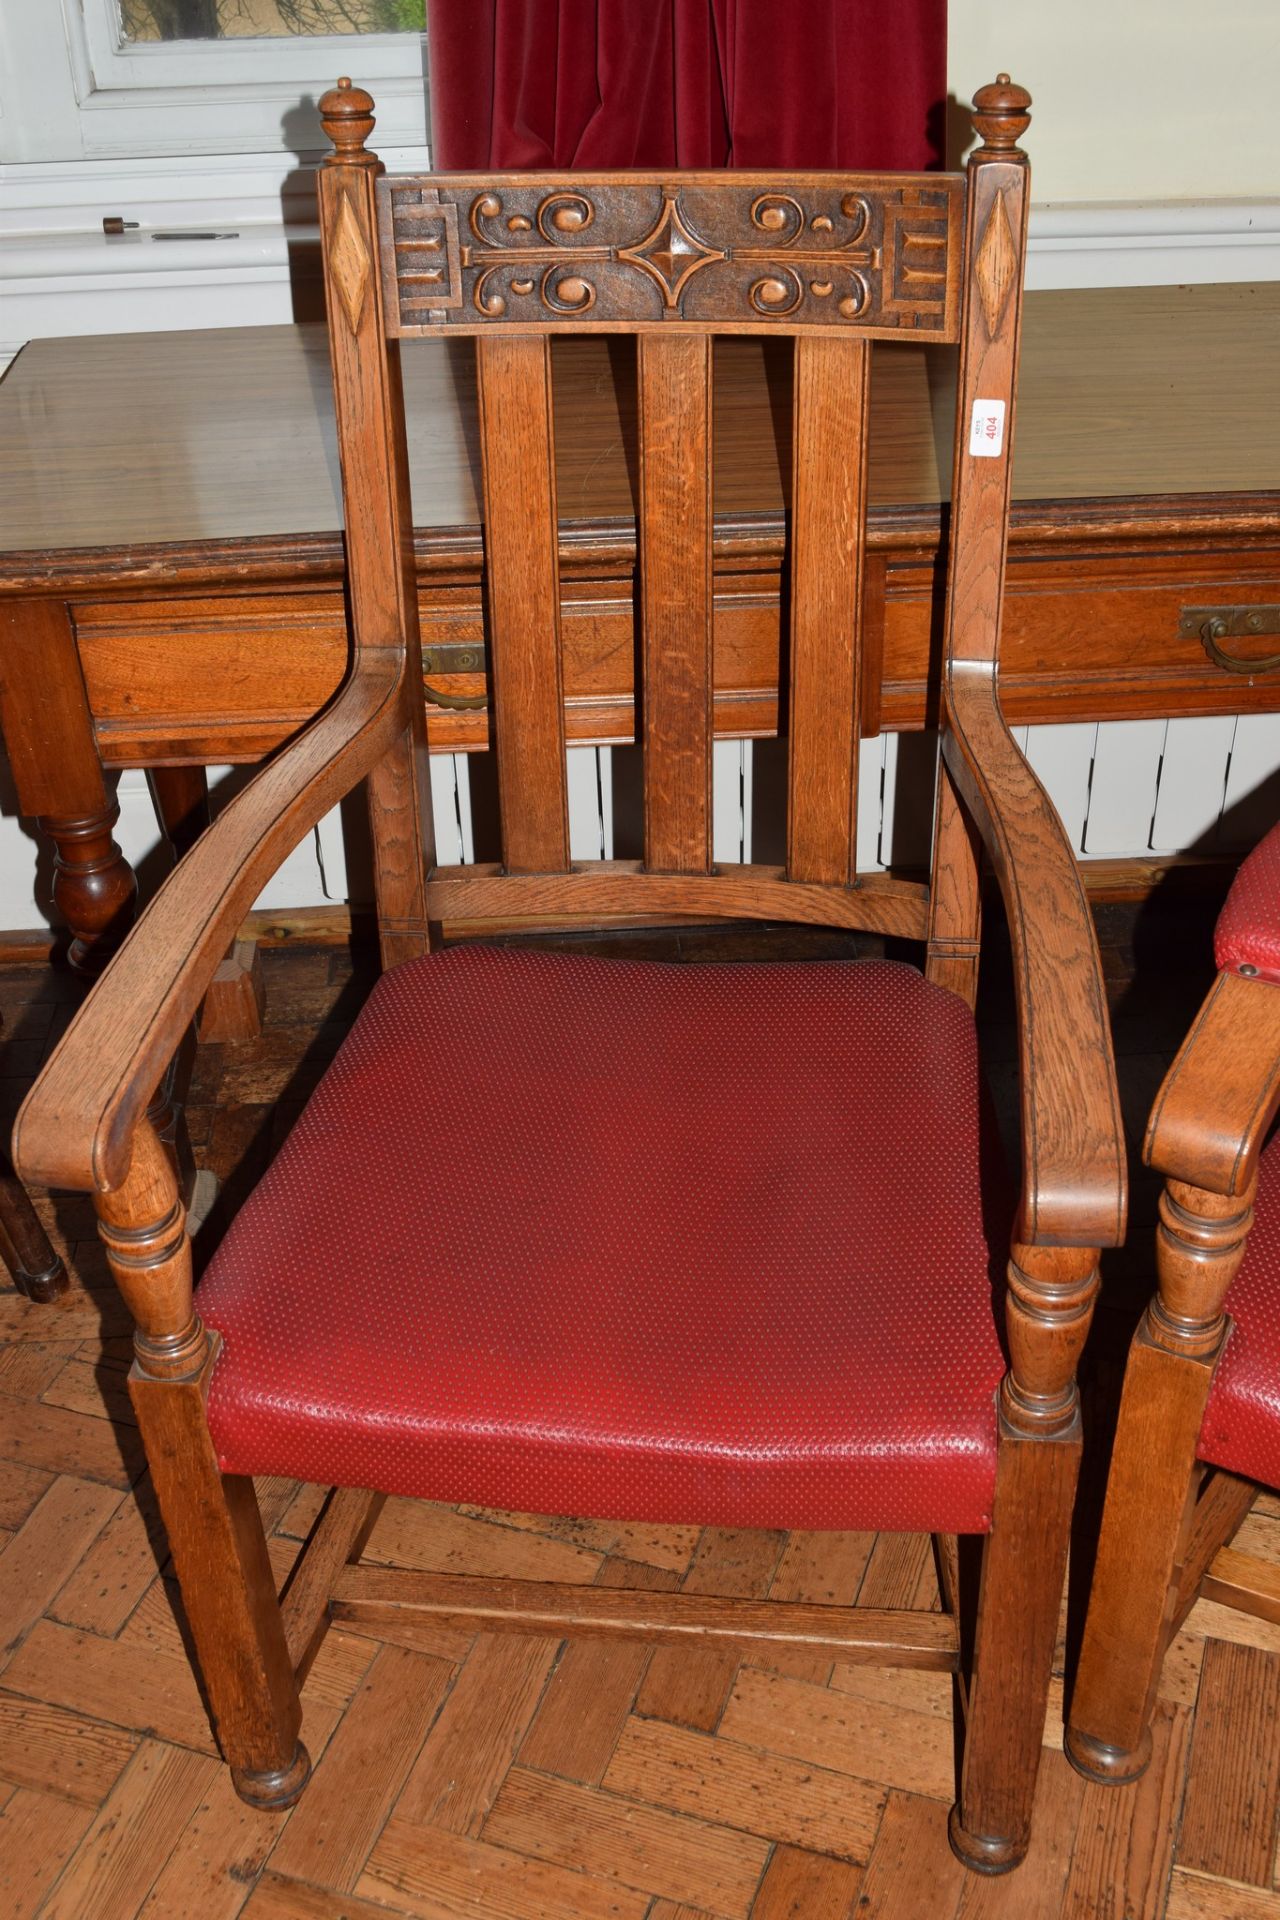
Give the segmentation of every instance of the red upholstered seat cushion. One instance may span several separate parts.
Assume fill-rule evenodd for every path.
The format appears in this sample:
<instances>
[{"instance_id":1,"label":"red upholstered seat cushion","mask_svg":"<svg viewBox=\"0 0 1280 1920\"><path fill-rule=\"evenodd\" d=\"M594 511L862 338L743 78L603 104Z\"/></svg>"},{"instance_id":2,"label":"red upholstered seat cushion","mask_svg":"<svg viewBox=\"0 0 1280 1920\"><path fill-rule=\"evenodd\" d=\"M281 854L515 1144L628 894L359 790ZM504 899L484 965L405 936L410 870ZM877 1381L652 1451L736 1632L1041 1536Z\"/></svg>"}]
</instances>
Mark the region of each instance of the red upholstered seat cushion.
<instances>
[{"instance_id":1,"label":"red upholstered seat cushion","mask_svg":"<svg viewBox=\"0 0 1280 1920\"><path fill-rule=\"evenodd\" d=\"M1226 1308L1234 1324L1216 1368L1197 1449L1203 1460L1272 1487L1280 1487L1280 1135L1278 1131L1261 1157L1254 1223L1240 1270L1227 1295Z\"/></svg>"},{"instance_id":2,"label":"red upholstered seat cushion","mask_svg":"<svg viewBox=\"0 0 1280 1920\"><path fill-rule=\"evenodd\" d=\"M758 1527L986 1530L995 1475L995 1391L1002 1372L982 1199L984 1137L973 1019L965 1004L897 963L663 965L471 946L407 964L384 976L266 1176L236 1219L199 1290L199 1309L226 1340L213 1377L208 1418L224 1468L545 1513ZM1007 1251L1007 1204L993 1234Z\"/></svg>"},{"instance_id":3,"label":"red upholstered seat cushion","mask_svg":"<svg viewBox=\"0 0 1280 1920\"><path fill-rule=\"evenodd\" d=\"M1244 965L1280 980L1280 825L1275 826L1241 865L1217 923L1215 934L1215 956L1218 969L1236 969Z\"/></svg>"}]
</instances>

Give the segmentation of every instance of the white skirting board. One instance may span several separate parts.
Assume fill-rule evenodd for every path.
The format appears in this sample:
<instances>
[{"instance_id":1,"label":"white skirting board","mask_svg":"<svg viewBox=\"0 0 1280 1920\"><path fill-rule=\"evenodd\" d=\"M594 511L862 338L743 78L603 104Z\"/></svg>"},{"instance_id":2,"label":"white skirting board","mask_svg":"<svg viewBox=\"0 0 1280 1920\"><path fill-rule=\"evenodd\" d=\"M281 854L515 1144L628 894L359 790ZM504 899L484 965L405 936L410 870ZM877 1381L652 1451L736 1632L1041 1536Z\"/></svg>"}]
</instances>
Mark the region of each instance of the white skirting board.
<instances>
[{"instance_id":1,"label":"white skirting board","mask_svg":"<svg viewBox=\"0 0 1280 1920\"><path fill-rule=\"evenodd\" d=\"M1018 739L1061 813L1073 844L1084 858L1140 858L1186 851L1243 854L1280 815L1280 715L1253 716L1051 725L1018 729ZM929 768L937 749L934 735L887 735L862 743L857 858L863 871L926 865L930 838ZM785 786L777 743L717 742L714 761L714 855L720 864L781 859ZM567 753L571 853L576 860L639 854L639 774L635 749L573 748ZM343 809L335 809L294 851L257 903L263 909L283 910L370 898L368 848L358 796ZM483 836L494 817L489 756L437 755L430 762L438 860L442 865L497 856ZM0 788L0 927L17 931L51 920L49 851L14 814L11 789ZM119 841L148 892L168 869L143 773L125 772L119 777ZM213 769L210 780L216 804L243 785L248 769ZM472 769L479 784L473 820Z\"/></svg>"}]
</instances>

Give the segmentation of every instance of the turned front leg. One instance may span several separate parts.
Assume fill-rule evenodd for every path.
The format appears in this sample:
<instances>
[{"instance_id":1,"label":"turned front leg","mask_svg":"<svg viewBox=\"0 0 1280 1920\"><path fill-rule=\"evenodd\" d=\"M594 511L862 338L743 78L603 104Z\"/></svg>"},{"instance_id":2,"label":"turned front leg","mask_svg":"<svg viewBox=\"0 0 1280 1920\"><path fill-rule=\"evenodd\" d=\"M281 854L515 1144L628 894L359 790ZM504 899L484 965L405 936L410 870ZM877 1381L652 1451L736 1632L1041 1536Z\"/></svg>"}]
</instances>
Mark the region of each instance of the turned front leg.
<instances>
[{"instance_id":1,"label":"turned front leg","mask_svg":"<svg viewBox=\"0 0 1280 1920\"><path fill-rule=\"evenodd\" d=\"M137 1132L129 1175L121 1189L95 1196L101 1233L114 1277L137 1322L130 1392L165 1525L217 1737L241 1797L258 1808L283 1809L297 1798L308 1777L310 1761L298 1738L301 1710L252 1481L221 1474L206 1419L205 1400L217 1346L194 1310L190 1248L183 1207L170 1158L153 1127L144 1121Z\"/></svg>"},{"instance_id":2,"label":"turned front leg","mask_svg":"<svg viewBox=\"0 0 1280 1920\"><path fill-rule=\"evenodd\" d=\"M967 1865L996 1873L1018 1865L1027 1848L1063 1589L1081 1442L1081 1429L1076 1372L1098 1292L1097 1249L1013 1246L1005 1317L1011 1364L1000 1389L996 1488L991 1528L984 1545L973 1669L970 1685L960 1800L951 1817L951 1844Z\"/></svg>"},{"instance_id":3,"label":"turned front leg","mask_svg":"<svg viewBox=\"0 0 1280 1920\"><path fill-rule=\"evenodd\" d=\"M1174 1612L1176 1581L1195 1502L1197 1444L1217 1358L1226 1332L1224 1299L1244 1256L1255 1190L1224 1197L1170 1179L1161 1200L1157 1248L1159 1288L1134 1337L1128 1361L1079 1667L1072 1696L1066 1751L1078 1769L1090 1778L1122 1782L1137 1777L1149 1760L1151 1715Z\"/></svg>"}]
</instances>

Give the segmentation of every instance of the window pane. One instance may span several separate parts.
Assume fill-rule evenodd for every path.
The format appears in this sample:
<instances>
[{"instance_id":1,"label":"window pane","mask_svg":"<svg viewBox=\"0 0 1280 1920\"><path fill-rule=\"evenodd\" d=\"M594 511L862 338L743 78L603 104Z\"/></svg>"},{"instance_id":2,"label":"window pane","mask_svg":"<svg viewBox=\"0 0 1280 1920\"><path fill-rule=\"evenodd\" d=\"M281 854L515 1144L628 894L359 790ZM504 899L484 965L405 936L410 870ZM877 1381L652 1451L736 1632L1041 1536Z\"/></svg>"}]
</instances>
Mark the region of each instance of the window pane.
<instances>
[{"instance_id":1,"label":"window pane","mask_svg":"<svg viewBox=\"0 0 1280 1920\"><path fill-rule=\"evenodd\" d=\"M184 40L425 31L425 0L120 0L122 43Z\"/></svg>"}]
</instances>

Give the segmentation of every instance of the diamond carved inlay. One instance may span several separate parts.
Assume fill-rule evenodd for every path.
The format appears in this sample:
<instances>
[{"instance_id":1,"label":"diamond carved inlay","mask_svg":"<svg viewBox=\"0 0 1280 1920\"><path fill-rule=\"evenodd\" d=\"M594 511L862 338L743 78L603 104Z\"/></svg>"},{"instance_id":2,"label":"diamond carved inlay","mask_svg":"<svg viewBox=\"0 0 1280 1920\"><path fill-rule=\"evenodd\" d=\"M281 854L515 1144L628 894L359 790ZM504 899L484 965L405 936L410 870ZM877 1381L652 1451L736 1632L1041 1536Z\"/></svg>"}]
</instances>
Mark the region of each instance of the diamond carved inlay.
<instances>
[{"instance_id":1,"label":"diamond carved inlay","mask_svg":"<svg viewBox=\"0 0 1280 1920\"><path fill-rule=\"evenodd\" d=\"M330 244L330 270L352 333L357 331L371 275L372 263L364 237L348 196L344 194L340 211L334 223Z\"/></svg>"},{"instance_id":2,"label":"diamond carved inlay","mask_svg":"<svg viewBox=\"0 0 1280 1920\"><path fill-rule=\"evenodd\" d=\"M991 209L975 261L975 271L981 303L989 337L995 338L1017 270L1017 250L1007 211L1005 191L1001 191Z\"/></svg>"},{"instance_id":3,"label":"diamond carved inlay","mask_svg":"<svg viewBox=\"0 0 1280 1920\"><path fill-rule=\"evenodd\" d=\"M653 231L633 247L618 249L618 258L629 261L650 275L662 290L665 306L676 309L685 284L694 273L713 262L728 259L727 253L709 247L685 225L673 196L664 195L663 213Z\"/></svg>"}]
</instances>

